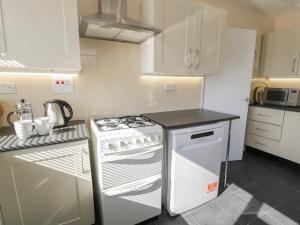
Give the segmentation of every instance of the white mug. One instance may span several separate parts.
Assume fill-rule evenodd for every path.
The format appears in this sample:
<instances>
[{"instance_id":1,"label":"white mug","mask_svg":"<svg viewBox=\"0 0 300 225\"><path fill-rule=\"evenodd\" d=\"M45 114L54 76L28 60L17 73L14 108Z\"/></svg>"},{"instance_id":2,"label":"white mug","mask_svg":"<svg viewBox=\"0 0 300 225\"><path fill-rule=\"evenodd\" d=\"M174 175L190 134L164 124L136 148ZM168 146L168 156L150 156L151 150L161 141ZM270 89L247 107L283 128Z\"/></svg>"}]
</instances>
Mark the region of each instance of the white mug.
<instances>
[{"instance_id":1,"label":"white mug","mask_svg":"<svg viewBox=\"0 0 300 225\"><path fill-rule=\"evenodd\" d=\"M32 120L19 120L14 122L14 127L17 135L19 139L25 140L30 137L33 133L34 132Z\"/></svg>"},{"instance_id":2,"label":"white mug","mask_svg":"<svg viewBox=\"0 0 300 225\"><path fill-rule=\"evenodd\" d=\"M40 117L35 119L35 127L39 135L45 135L49 134L50 131L52 127L52 122L51 122L49 117Z\"/></svg>"}]
</instances>

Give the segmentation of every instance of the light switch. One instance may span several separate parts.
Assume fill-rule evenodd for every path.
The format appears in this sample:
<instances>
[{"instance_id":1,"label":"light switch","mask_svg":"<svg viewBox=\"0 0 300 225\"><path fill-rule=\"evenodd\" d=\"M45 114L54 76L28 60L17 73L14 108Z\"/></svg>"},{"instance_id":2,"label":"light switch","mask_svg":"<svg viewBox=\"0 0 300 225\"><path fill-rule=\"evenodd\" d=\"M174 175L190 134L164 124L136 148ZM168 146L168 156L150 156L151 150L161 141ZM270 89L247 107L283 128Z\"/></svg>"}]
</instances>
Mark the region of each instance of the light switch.
<instances>
[{"instance_id":1,"label":"light switch","mask_svg":"<svg viewBox=\"0 0 300 225\"><path fill-rule=\"evenodd\" d=\"M15 83L11 82L7 82L9 83L0 83L0 94L12 94L16 93L16 87Z\"/></svg>"},{"instance_id":2,"label":"light switch","mask_svg":"<svg viewBox=\"0 0 300 225\"><path fill-rule=\"evenodd\" d=\"M176 83L169 83L164 85L166 86L164 87L165 91L174 91L178 88L177 87Z\"/></svg>"},{"instance_id":3,"label":"light switch","mask_svg":"<svg viewBox=\"0 0 300 225\"><path fill-rule=\"evenodd\" d=\"M71 75L65 75L67 76L60 75L62 76L53 76L52 79L52 85L53 93L73 93L73 79Z\"/></svg>"}]
</instances>

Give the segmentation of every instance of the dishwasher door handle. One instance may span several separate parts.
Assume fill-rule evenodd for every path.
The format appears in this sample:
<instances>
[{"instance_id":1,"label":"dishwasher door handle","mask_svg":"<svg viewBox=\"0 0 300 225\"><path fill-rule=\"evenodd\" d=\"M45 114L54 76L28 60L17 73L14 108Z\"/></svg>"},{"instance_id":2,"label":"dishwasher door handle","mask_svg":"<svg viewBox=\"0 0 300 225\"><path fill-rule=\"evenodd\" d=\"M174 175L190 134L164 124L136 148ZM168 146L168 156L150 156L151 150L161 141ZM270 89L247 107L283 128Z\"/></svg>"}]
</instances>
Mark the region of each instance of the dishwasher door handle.
<instances>
[{"instance_id":1,"label":"dishwasher door handle","mask_svg":"<svg viewBox=\"0 0 300 225\"><path fill-rule=\"evenodd\" d=\"M179 147L180 152L181 151L185 151L194 149L201 148L211 145L216 144L222 141L222 138L220 137L217 138L209 141L206 141L199 143L188 145L184 145Z\"/></svg>"}]
</instances>

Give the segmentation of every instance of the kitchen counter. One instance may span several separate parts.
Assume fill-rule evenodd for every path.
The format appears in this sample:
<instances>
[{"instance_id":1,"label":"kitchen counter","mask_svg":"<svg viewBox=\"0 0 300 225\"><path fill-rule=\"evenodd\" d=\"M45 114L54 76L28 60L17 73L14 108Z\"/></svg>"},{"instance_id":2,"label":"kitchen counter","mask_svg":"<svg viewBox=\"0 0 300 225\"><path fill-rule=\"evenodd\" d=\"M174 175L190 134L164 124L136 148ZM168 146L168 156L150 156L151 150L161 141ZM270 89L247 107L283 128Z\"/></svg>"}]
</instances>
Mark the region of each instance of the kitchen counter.
<instances>
[{"instance_id":1,"label":"kitchen counter","mask_svg":"<svg viewBox=\"0 0 300 225\"><path fill-rule=\"evenodd\" d=\"M210 124L219 122L232 120L241 118L238 116L233 115L202 109L193 109L189 110L185 110L173 111L153 113L143 114L141 115L155 122L160 125L166 129L176 129L194 126L198 126Z\"/></svg>"},{"instance_id":2,"label":"kitchen counter","mask_svg":"<svg viewBox=\"0 0 300 225\"><path fill-rule=\"evenodd\" d=\"M295 107L285 106L281 106L267 105L253 104L249 104L249 106L259 107L266 108L281 110L286 111L296 112L300 112L300 107Z\"/></svg>"},{"instance_id":3,"label":"kitchen counter","mask_svg":"<svg viewBox=\"0 0 300 225\"><path fill-rule=\"evenodd\" d=\"M24 141L20 140L16 135L13 127L8 127L0 128L0 153L3 152L18 150L31 148L44 146L65 143L89 139L89 134L84 121L79 121L72 121L68 127L55 129L51 131L50 135L41 136L35 135L28 139Z\"/></svg>"}]
</instances>

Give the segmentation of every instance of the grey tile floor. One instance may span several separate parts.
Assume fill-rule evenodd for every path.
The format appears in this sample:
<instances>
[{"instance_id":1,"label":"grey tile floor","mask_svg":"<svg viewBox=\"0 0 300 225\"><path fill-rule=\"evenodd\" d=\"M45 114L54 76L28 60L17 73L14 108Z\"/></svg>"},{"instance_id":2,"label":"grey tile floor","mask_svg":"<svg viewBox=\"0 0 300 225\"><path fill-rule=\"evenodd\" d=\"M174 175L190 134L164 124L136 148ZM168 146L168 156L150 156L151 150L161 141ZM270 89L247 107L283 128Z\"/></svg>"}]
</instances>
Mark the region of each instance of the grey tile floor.
<instances>
[{"instance_id":1,"label":"grey tile floor","mask_svg":"<svg viewBox=\"0 0 300 225\"><path fill-rule=\"evenodd\" d=\"M230 187L225 190L220 190L220 196L216 199L204 205L176 217L170 217L167 213L163 213L157 220L148 222L141 224L150 225L244 225L248 224L255 225L300 225L300 169L299 165L291 164L285 161L259 152L252 149L247 149L245 153L242 161L230 162L228 177Z\"/></svg>"}]
</instances>

